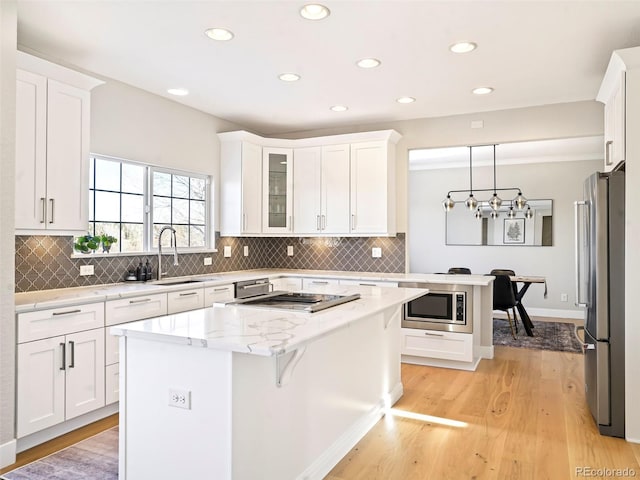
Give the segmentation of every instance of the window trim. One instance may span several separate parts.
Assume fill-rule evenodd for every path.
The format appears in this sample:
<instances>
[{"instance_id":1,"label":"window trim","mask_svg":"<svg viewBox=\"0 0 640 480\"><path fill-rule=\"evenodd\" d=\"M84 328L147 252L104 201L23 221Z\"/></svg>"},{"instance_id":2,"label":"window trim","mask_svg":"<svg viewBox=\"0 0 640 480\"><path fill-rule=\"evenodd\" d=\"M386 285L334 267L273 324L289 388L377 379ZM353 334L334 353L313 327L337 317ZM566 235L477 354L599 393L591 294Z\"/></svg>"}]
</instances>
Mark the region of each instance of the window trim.
<instances>
[{"instance_id":1,"label":"window trim","mask_svg":"<svg viewBox=\"0 0 640 480\"><path fill-rule=\"evenodd\" d=\"M214 223L212 203L213 199L213 180L212 175L198 172L193 172L106 155L94 153L89 154L89 163L97 159L134 165L144 168L143 203L143 250L139 251L115 252L106 253L80 254L73 253L72 258L77 256L80 258L110 256L131 256L143 254L157 254L158 248L153 246L153 172L158 172L201 179L205 182L205 203L204 246L178 247L178 253L198 253L217 252L215 246ZM101 189L95 189L95 164L93 171L94 181L88 183L89 197L89 202L93 201L93 220L88 220L89 224L96 224L95 213L95 191L105 191ZM120 173L120 190L122 187L122 167ZM111 223L123 223L120 215L120 221ZM115 193L124 194L120 191Z\"/></svg>"}]
</instances>

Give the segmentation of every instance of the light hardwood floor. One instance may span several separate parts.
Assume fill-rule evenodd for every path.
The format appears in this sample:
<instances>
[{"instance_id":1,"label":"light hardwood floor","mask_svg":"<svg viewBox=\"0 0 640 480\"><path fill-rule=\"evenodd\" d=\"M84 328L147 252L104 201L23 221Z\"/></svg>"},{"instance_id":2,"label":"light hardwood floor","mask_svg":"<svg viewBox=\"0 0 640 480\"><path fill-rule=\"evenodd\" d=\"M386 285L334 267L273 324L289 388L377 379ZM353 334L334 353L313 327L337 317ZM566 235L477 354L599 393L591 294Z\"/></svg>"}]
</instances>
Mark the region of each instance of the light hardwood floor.
<instances>
[{"instance_id":1,"label":"light hardwood floor","mask_svg":"<svg viewBox=\"0 0 640 480\"><path fill-rule=\"evenodd\" d=\"M623 440L600 436L586 407L583 390L583 357L577 354L504 347L495 347L496 359L481 362L476 372L469 372L402 364L404 395L394 407L395 414L389 414L379 421L374 427L327 476L327 480L378 480L541 479L560 480L578 478L576 468L631 468L640 478L640 445L629 444ZM51 453L117 424L116 415L21 454L18 459L21 465ZM417 418L405 418L412 413ZM17 464L2 471L15 468Z\"/></svg>"}]
</instances>

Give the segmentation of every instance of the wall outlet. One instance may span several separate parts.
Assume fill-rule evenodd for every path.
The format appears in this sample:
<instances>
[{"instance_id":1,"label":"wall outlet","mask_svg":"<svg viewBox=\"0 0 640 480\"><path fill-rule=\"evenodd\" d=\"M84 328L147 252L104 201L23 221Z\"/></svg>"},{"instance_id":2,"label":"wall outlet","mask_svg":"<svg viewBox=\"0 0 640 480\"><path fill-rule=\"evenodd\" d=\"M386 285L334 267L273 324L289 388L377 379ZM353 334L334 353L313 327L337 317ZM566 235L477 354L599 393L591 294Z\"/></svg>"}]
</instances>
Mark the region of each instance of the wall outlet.
<instances>
[{"instance_id":1,"label":"wall outlet","mask_svg":"<svg viewBox=\"0 0 640 480\"><path fill-rule=\"evenodd\" d=\"M372 258L381 258L382 256L382 251L380 247L373 247L372 250Z\"/></svg>"},{"instance_id":2,"label":"wall outlet","mask_svg":"<svg viewBox=\"0 0 640 480\"><path fill-rule=\"evenodd\" d=\"M225 258L227 258L231 257L231 246L224 246L223 250L223 254Z\"/></svg>"},{"instance_id":3,"label":"wall outlet","mask_svg":"<svg viewBox=\"0 0 640 480\"><path fill-rule=\"evenodd\" d=\"M246 258L249 254L249 248L248 246L244 246L243 249L243 254Z\"/></svg>"},{"instance_id":4,"label":"wall outlet","mask_svg":"<svg viewBox=\"0 0 640 480\"><path fill-rule=\"evenodd\" d=\"M212 257L204 257L204 266L208 266L212 265Z\"/></svg>"},{"instance_id":5,"label":"wall outlet","mask_svg":"<svg viewBox=\"0 0 640 480\"><path fill-rule=\"evenodd\" d=\"M287 256L293 256L294 254L293 246L287 246Z\"/></svg>"},{"instance_id":6,"label":"wall outlet","mask_svg":"<svg viewBox=\"0 0 640 480\"><path fill-rule=\"evenodd\" d=\"M187 409L191 409L191 392L187 390L172 388L170 388L168 392L168 405L172 407Z\"/></svg>"},{"instance_id":7,"label":"wall outlet","mask_svg":"<svg viewBox=\"0 0 640 480\"><path fill-rule=\"evenodd\" d=\"M80 268L80 274L81 276L85 276L94 275L94 266L92 265L81 265Z\"/></svg>"},{"instance_id":8,"label":"wall outlet","mask_svg":"<svg viewBox=\"0 0 640 480\"><path fill-rule=\"evenodd\" d=\"M568 300L568 294L564 293L563 292L560 296L560 301L563 302L567 302Z\"/></svg>"}]
</instances>

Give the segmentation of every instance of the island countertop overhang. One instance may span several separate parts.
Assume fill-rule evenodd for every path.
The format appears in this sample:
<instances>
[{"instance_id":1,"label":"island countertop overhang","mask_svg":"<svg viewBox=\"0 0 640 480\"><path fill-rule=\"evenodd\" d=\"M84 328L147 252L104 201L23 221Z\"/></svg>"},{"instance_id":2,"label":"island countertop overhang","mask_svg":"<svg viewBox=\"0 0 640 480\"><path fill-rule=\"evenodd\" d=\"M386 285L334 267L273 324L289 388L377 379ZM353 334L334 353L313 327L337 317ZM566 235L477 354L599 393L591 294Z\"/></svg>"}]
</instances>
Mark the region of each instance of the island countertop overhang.
<instances>
[{"instance_id":1,"label":"island countertop overhang","mask_svg":"<svg viewBox=\"0 0 640 480\"><path fill-rule=\"evenodd\" d=\"M339 295L360 293L360 299L314 313L303 313L242 306L224 306L216 305L202 309L159 317L111 327L110 334L161 342L176 343L191 346L264 356L278 356L295 350L363 318L400 307L405 303L427 293L427 289L407 288L376 288L372 289L355 286L336 286L326 292Z\"/></svg>"}]
</instances>

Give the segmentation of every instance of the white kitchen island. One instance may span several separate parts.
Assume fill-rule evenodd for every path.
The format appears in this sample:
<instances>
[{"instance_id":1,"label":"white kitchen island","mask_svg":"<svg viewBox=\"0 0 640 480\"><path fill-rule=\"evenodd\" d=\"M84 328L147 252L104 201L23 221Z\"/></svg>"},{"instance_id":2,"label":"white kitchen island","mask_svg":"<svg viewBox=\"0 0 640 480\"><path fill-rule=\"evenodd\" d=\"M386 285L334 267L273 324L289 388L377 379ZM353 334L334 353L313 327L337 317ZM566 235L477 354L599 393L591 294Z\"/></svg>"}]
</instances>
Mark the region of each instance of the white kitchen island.
<instances>
[{"instance_id":1,"label":"white kitchen island","mask_svg":"<svg viewBox=\"0 0 640 480\"><path fill-rule=\"evenodd\" d=\"M402 304L425 293L423 289L338 287L329 293L341 294L362 293L360 299L315 313L300 313L243 306L219 306L112 327L112 333L120 336L120 457L119 478L123 480L192 478L197 479L322 479L402 394L400 371L400 324ZM188 408L169 406L173 402Z\"/></svg>"}]
</instances>

